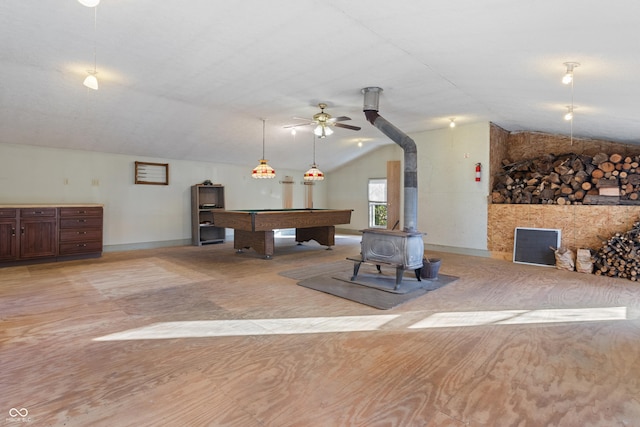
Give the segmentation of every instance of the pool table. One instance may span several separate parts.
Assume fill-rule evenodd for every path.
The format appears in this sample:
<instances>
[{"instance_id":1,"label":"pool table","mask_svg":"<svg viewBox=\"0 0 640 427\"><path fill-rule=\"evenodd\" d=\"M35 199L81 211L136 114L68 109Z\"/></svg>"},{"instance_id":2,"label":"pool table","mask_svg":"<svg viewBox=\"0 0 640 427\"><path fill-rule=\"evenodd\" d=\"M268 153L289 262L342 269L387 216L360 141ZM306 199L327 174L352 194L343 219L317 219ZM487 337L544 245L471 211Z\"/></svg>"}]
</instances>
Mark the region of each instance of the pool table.
<instances>
[{"instance_id":1,"label":"pool table","mask_svg":"<svg viewBox=\"0 0 640 427\"><path fill-rule=\"evenodd\" d=\"M278 210L219 210L213 211L213 222L216 227L234 228L234 248L237 252L241 252L245 249L252 248L268 260L274 255L274 229L296 228L296 242L315 240L322 245L328 246L328 249L335 244L335 224L349 224L352 210L312 209L280 209Z\"/></svg>"}]
</instances>

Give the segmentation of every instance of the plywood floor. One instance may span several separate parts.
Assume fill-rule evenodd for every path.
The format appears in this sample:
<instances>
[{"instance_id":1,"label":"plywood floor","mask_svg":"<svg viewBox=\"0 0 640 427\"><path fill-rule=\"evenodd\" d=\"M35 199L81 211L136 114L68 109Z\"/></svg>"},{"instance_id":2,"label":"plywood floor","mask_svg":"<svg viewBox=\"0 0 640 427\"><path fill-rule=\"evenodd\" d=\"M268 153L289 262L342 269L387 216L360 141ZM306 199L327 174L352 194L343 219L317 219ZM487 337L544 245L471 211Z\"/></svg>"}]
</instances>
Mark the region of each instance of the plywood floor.
<instances>
[{"instance_id":1,"label":"plywood floor","mask_svg":"<svg viewBox=\"0 0 640 427\"><path fill-rule=\"evenodd\" d=\"M180 247L106 254L98 260L0 268L0 425L21 426L596 426L640 426L640 285L633 282L469 256L429 253L442 258L442 273L461 277L453 283L391 310L379 310L301 287L285 272L324 271L359 253L358 236L339 236L332 252L313 244L298 248L289 240L278 242L273 260L262 260L254 251L235 255L231 242L203 247Z\"/></svg>"}]
</instances>

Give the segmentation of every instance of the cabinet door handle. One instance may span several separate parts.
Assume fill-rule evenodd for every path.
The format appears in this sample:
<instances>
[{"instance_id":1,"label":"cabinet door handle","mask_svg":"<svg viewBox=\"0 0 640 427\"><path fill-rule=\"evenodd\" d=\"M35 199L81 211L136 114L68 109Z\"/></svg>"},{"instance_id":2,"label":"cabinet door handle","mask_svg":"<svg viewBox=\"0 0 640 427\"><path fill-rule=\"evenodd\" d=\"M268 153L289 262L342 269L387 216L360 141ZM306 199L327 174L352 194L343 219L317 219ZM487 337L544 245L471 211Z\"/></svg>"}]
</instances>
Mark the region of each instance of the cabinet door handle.
<instances>
[{"instance_id":1,"label":"cabinet door handle","mask_svg":"<svg viewBox=\"0 0 640 427\"><path fill-rule=\"evenodd\" d=\"M43 214L43 211L33 211L33 214L38 215Z\"/></svg>"},{"instance_id":2,"label":"cabinet door handle","mask_svg":"<svg viewBox=\"0 0 640 427\"><path fill-rule=\"evenodd\" d=\"M12 227L11 232L12 237L15 236L16 236L16 230L17 229L13 228Z\"/></svg>"},{"instance_id":3,"label":"cabinet door handle","mask_svg":"<svg viewBox=\"0 0 640 427\"><path fill-rule=\"evenodd\" d=\"M87 221L84 219L80 219L76 221L78 221L78 223L84 223Z\"/></svg>"},{"instance_id":4,"label":"cabinet door handle","mask_svg":"<svg viewBox=\"0 0 640 427\"><path fill-rule=\"evenodd\" d=\"M84 235L88 233L85 231L78 231L77 234L80 235Z\"/></svg>"},{"instance_id":5,"label":"cabinet door handle","mask_svg":"<svg viewBox=\"0 0 640 427\"><path fill-rule=\"evenodd\" d=\"M77 244L77 247L85 247L88 245L86 244Z\"/></svg>"},{"instance_id":6,"label":"cabinet door handle","mask_svg":"<svg viewBox=\"0 0 640 427\"><path fill-rule=\"evenodd\" d=\"M25 232L25 228L23 227L21 227L21 233L23 236Z\"/></svg>"},{"instance_id":7,"label":"cabinet door handle","mask_svg":"<svg viewBox=\"0 0 640 427\"><path fill-rule=\"evenodd\" d=\"M78 214L84 214L87 212L83 210L81 211L77 211Z\"/></svg>"}]
</instances>

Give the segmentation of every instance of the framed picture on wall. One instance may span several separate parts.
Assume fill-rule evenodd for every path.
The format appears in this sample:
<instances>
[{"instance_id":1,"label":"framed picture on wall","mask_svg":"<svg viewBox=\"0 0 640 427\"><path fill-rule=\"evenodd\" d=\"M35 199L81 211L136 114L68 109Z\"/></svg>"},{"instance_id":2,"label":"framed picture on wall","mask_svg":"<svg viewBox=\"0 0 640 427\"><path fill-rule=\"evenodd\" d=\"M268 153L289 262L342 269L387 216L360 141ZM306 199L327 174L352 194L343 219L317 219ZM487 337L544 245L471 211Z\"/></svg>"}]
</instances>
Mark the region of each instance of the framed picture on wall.
<instances>
[{"instance_id":1,"label":"framed picture on wall","mask_svg":"<svg viewBox=\"0 0 640 427\"><path fill-rule=\"evenodd\" d=\"M157 163L141 162L135 161L135 184L164 185L169 185L169 164L163 163Z\"/></svg>"}]
</instances>

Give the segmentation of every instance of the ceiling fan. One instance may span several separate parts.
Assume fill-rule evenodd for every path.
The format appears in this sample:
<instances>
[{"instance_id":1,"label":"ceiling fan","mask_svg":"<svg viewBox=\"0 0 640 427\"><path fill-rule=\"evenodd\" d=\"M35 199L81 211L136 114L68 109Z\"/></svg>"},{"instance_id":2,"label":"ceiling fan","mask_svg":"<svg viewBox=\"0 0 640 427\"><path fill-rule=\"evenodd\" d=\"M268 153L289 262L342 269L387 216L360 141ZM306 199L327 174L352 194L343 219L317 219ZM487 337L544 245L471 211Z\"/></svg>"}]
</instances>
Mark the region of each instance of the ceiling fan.
<instances>
[{"instance_id":1,"label":"ceiling fan","mask_svg":"<svg viewBox=\"0 0 640 427\"><path fill-rule=\"evenodd\" d=\"M321 110L320 112L314 115L312 120L308 122L308 119L300 119L303 120L307 120L307 123L296 124L284 126L286 128L295 128L300 126L315 125L314 134L322 139L333 133L332 127L338 127L357 131L361 129L361 127L345 124L339 122L350 120L352 119L346 116L334 117L324 111L327 106L325 103L319 103L318 106Z\"/></svg>"}]
</instances>

